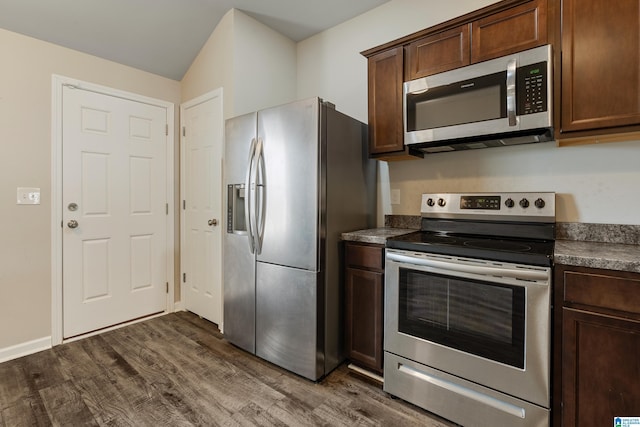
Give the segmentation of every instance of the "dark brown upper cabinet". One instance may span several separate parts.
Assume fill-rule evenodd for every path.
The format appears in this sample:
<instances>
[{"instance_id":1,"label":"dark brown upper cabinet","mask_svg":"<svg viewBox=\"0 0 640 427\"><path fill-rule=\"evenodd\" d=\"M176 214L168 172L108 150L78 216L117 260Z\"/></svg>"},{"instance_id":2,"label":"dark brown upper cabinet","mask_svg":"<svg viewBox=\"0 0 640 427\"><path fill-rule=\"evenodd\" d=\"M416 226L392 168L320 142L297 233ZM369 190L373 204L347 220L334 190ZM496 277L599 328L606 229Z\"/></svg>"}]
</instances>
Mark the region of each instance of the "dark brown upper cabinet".
<instances>
[{"instance_id":1,"label":"dark brown upper cabinet","mask_svg":"<svg viewBox=\"0 0 640 427\"><path fill-rule=\"evenodd\" d=\"M471 53L471 64L503 56L544 45L548 43L547 32L547 0L535 0L477 20L472 23L471 38L472 42Z\"/></svg>"},{"instance_id":2,"label":"dark brown upper cabinet","mask_svg":"<svg viewBox=\"0 0 640 427\"><path fill-rule=\"evenodd\" d=\"M640 64L640 0L611 1L607 0L563 0L561 4L562 9L561 112L561 138L633 131L640 131Z\"/></svg>"},{"instance_id":3,"label":"dark brown upper cabinet","mask_svg":"<svg viewBox=\"0 0 640 427\"><path fill-rule=\"evenodd\" d=\"M424 37L412 42L406 47L407 57L407 73L405 80L411 80L469 65L470 61L470 25L466 24L461 26L435 34Z\"/></svg>"},{"instance_id":4,"label":"dark brown upper cabinet","mask_svg":"<svg viewBox=\"0 0 640 427\"><path fill-rule=\"evenodd\" d=\"M402 94L403 72L403 47L397 47L379 53L368 58L368 100L369 134L369 153L373 155L387 153L400 152L404 151L402 119Z\"/></svg>"},{"instance_id":5,"label":"dark brown upper cabinet","mask_svg":"<svg viewBox=\"0 0 640 427\"><path fill-rule=\"evenodd\" d=\"M407 60L407 72L404 80L411 80L462 67L474 63L485 61L547 44L547 0L534 0L486 16L468 23L425 36L413 41L406 46Z\"/></svg>"}]
</instances>

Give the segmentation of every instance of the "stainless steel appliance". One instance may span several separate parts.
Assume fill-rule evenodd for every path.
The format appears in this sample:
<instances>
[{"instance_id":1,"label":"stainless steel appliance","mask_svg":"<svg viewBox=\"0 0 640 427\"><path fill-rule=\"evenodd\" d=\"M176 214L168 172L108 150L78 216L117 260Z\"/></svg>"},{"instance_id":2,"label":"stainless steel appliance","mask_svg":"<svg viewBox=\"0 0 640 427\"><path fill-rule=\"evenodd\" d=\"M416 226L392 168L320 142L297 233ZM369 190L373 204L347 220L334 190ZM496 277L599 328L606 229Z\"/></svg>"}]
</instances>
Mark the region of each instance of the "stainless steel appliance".
<instances>
[{"instance_id":1,"label":"stainless steel appliance","mask_svg":"<svg viewBox=\"0 0 640 427\"><path fill-rule=\"evenodd\" d=\"M405 144L427 153L501 146L547 141L553 139L552 120L552 65L551 46L547 45L404 83L404 116Z\"/></svg>"},{"instance_id":2,"label":"stainless steel appliance","mask_svg":"<svg viewBox=\"0 0 640 427\"><path fill-rule=\"evenodd\" d=\"M225 137L226 231L224 241L224 335L230 342L264 359L312 380L318 380L343 361L341 308L342 304L339 268L339 239L342 232L372 226L375 209L375 168L366 155L367 126L335 110L332 105L315 97L226 120Z\"/></svg>"},{"instance_id":3,"label":"stainless steel appliance","mask_svg":"<svg viewBox=\"0 0 640 427\"><path fill-rule=\"evenodd\" d=\"M548 426L550 421L550 343L552 258L555 234L555 193L484 193L480 194L423 194L422 199L422 226L420 231L388 240L386 251L385 292L384 390L466 427L481 426L537 427Z\"/></svg>"}]
</instances>

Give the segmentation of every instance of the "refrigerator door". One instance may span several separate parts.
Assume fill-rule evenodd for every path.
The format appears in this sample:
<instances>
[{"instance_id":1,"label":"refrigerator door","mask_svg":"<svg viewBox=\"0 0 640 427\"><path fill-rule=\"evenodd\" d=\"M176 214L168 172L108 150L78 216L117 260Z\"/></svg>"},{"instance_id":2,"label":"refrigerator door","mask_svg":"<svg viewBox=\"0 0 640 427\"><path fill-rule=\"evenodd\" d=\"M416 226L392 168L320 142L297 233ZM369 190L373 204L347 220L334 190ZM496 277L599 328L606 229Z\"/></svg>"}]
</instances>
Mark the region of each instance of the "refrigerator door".
<instances>
[{"instance_id":1,"label":"refrigerator door","mask_svg":"<svg viewBox=\"0 0 640 427\"><path fill-rule=\"evenodd\" d=\"M223 271L224 295L224 308L223 327L225 338L234 344L255 354L255 256L251 251L248 233L248 214L245 210L245 201L247 196L246 181L252 143L256 136L257 113L253 113L227 120L225 130L225 150L224 169L226 196L226 224L224 236L224 267Z\"/></svg>"},{"instance_id":2,"label":"refrigerator door","mask_svg":"<svg viewBox=\"0 0 640 427\"><path fill-rule=\"evenodd\" d=\"M265 171L262 180L264 200L258 199L257 205L266 207L258 216L264 221L261 239L261 248L257 256L258 261L313 271L318 271L318 234L320 213L318 192L319 184L319 127L320 103L317 97L260 111L258 115L258 140L262 141L262 159Z\"/></svg>"},{"instance_id":3,"label":"refrigerator door","mask_svg":"<svg viewBox=\"0 0 640 427\"><path fill-rule=\"evenodd\" d=\"M310 271L257 262L256 294L258 303L256 307L256 355L275 364L311 380L316 380L324 375L323 335L320 333L324 318L318 315L317 303L322 300L322 286L318 286L318 273Z\"/></svg>"}]
</instances>

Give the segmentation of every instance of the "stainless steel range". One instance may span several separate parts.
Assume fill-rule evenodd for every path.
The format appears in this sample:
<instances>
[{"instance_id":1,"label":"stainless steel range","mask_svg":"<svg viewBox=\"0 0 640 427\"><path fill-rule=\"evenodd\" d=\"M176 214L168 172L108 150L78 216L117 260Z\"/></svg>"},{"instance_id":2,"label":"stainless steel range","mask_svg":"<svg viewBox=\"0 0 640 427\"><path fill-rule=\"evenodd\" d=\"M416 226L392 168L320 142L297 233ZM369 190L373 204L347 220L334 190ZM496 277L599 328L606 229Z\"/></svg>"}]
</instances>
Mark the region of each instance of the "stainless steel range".
<instances>
[{"instance_id":1,"label":"stainless steel range","mask_svg":"<svg viewBox=\"0 0 640 427\"><path fill-rule=\"evenodd\" d=\"M385 293L384 390L389 393L467 427L476 426L541 427L550 424L550 374L551 288L553 249L555 234L555 193L477 193L473 194L422 194L422 226L420 231L388 240L386 252Z\"/></svg>"}]
</instances>

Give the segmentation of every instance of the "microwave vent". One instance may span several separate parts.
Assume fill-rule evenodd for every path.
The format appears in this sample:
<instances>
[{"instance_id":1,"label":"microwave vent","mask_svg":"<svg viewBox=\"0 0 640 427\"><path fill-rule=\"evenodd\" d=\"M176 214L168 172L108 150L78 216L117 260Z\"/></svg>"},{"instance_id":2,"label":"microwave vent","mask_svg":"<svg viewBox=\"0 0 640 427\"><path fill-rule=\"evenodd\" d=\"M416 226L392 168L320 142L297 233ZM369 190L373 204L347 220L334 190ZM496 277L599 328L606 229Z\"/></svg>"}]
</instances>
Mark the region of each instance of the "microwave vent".
<instances>
[{"instance_id":1,"label":"microwave vent","mask_svg":"<svg viewBox=\"0 0 640 427\"><path fill-rule=\"evenodd\" d=\"M474 149L487 148L491 145L488 145L483 142L477 142L473 143L469 143L465 145L470 149Z\"/></svg>"},{"instance_id":2,"label":"microwave vent","mask_svg":"<svg viewBox=\"0 0 640 427\"><path fill-rule=\"evenodd\" d=\"M476 137L453 140L444 141L418 144L411 144L413 148L428 154L475 149L510 146L550 141L553 140L553 128L544 128L526 132L495 135L492 137L488 135Z\"/></svg>"},{"instance_id":3,"label":"microwave vent","mask_svg":"<svg viewBox=\"0 0 640 427\"><path fill-rule=\"evenodd\" d=\"M525 135L527 136L513 137L506 139L500 140L502 144L506 146L513 145L525 144L530 143L541 142L541 138L537 135Z\"/></svg>"},{"instance_id":4,"label":"microwave vent","mask_svg":"<svg viewBox=\"0 0 640 427\"><path fill-rule=\"evenodd\" d=\"M455 151L455 148L447 145L447 146L428 147L421 150L424 152L427 153L437 153L442 152Z\"/></svg>"}]
</instances>

